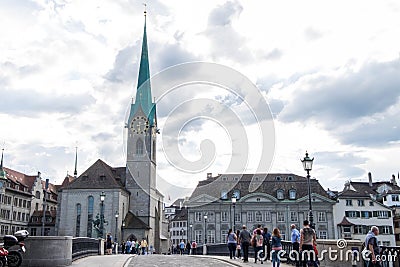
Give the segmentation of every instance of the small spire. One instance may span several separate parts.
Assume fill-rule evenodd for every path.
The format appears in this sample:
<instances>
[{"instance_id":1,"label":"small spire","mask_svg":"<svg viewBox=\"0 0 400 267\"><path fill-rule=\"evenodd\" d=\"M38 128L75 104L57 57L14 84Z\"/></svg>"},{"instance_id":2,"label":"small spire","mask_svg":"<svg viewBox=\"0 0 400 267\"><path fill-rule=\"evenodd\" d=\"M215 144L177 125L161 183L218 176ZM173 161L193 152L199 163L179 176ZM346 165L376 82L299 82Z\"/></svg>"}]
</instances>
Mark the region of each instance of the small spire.
<instances>
[{"instance_id":1,"label":"small spire","mask_svg":"<svg viewBox=\"0 0 400 267\"><path fill-rule=\"evenodd\" d=\"M77 146L76 148L76 153L75 157L76 155L75 160L75 167L74 174L74 178L77 178Z\"/></svg>"},{"instance_id":2,"label":"small spire","mask_svg":"<svg viewBox=\"0 0 400 267\"><path fill-rule=\"evenodd\" d=\"M2 148L2 154L1 158L0 169L3 169L3 162L4 152L4 148Z\"/></svg>"},{"instance_id":3,"label":"small spire","mask_svg":"<svg viewBox=\"0 0 400 267\"><path fill-rule=\"evenodd\" d=\"M144 15L146 18L147 12L147 4L145 3L143 3L144 7Z\"/></svg>"},{"instance_id":4,"label":"small spire","mask_svg":"<svg viewBox=\"0 0 400 267\"><path fill-rule=\"evenodd\" d=\"M4 169L3 168L3 164L4 152L4 148L2 148L2 152L0 166L0 179L6 179L6 173Z\"/></svg>"}]
</instances>

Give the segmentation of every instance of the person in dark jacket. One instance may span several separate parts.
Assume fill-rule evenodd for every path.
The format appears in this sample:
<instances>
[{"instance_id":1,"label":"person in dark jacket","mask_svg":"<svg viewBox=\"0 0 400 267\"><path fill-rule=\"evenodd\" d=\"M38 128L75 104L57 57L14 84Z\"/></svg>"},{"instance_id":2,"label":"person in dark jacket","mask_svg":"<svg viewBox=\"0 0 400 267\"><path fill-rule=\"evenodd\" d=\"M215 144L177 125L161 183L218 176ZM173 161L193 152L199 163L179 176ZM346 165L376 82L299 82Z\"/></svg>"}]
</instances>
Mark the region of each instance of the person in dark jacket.
<instances>
[{"instance_id":1,"label":"person in dark jacket","mask_svg":"<svg viewBox=\"0 0 400 267\"><path fill-rule=\"evenodd\" d=\"M249 231L247 230L245 225L243 225L242 230L240 233L239 238L241 246L243 250L243 262L248 262L248 252L250 244L251 239L251 235Z\"/></svg>"}]
</instances>

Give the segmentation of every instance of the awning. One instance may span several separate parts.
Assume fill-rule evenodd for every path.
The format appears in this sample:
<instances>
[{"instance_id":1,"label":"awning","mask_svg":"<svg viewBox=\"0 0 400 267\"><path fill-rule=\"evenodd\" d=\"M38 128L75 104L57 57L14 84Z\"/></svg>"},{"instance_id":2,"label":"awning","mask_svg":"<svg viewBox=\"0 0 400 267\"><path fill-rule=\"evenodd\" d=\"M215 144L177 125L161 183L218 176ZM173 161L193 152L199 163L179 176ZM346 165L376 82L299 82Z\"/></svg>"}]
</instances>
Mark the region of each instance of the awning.
<instances>
[{"instance_id":1,"label":"awning","mask_svg":"<svg viewBox=\"0 0 400 267\"><path fill-rule=\"evenodd\" d=\"M163 240L168 240L168 238L161 234L160 235L160 239Z\"/></svg>"}]
</instances>

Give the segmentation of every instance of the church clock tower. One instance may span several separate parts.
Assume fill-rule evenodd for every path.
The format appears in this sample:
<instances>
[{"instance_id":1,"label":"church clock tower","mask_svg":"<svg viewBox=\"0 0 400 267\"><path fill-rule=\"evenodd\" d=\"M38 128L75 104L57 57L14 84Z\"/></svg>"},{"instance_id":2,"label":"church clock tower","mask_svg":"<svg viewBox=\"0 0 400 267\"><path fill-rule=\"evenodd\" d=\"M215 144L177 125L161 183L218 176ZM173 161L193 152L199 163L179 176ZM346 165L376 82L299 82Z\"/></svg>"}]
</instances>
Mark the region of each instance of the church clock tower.
<instances>
[{"instance_id":1,"label":"church clock tower","mask_svg":"<svg viewBox=\"0 0 400 267\"><path fill-rule=\"evenodd\" d=\"M126 182L125 187L130 193L130 199L129 210L133 215L147 226L143 231L143 236L137 236L137 238L148 238L149 245L153 245L156 249L159 245L161 223L160 223L162 196L156 189L156 143L157 127L156 104L152 100L149 65L146 26L146 11L139 72L135 102L131 104L128 121L126 122L127 134L127 152L126 175Z\"/></svg>"}]
</instances>

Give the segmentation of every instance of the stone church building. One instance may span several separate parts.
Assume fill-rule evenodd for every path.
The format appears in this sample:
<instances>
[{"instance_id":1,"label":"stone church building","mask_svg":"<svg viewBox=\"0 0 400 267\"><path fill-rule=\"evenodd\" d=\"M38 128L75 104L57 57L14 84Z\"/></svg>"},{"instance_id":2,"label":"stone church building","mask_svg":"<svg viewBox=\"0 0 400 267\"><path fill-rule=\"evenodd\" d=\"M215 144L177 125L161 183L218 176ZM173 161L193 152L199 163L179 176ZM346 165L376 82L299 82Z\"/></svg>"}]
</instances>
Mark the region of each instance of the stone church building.
<instances>
[{"instance_id":1,"label":"stone church building","mask_svg":"<svg viewBox=\"0 0 400 267\"><path fill-rule=\"evenodd\" d=\"M77 237L105 237L105 233L110 233L118 242L122 239L147 239L148 244L154 248L157 253L165 252L167 248L167 227L163 227L164 223L163 206L163 196L156 188L156 139L158 131L157 126L156 104L152 101L146 29L146 22L145 20L139 73L135 103L131 104L129 117L125 125L127 133L127 161L125 167L112 167L99 159L78 177L73 178L67 177L59 191L56 230L59 235L65 235ZM102 215L104 215L103 229L99 228ZM104 199L102 205L101 195Z\"/></svg>"}]
</instances>

